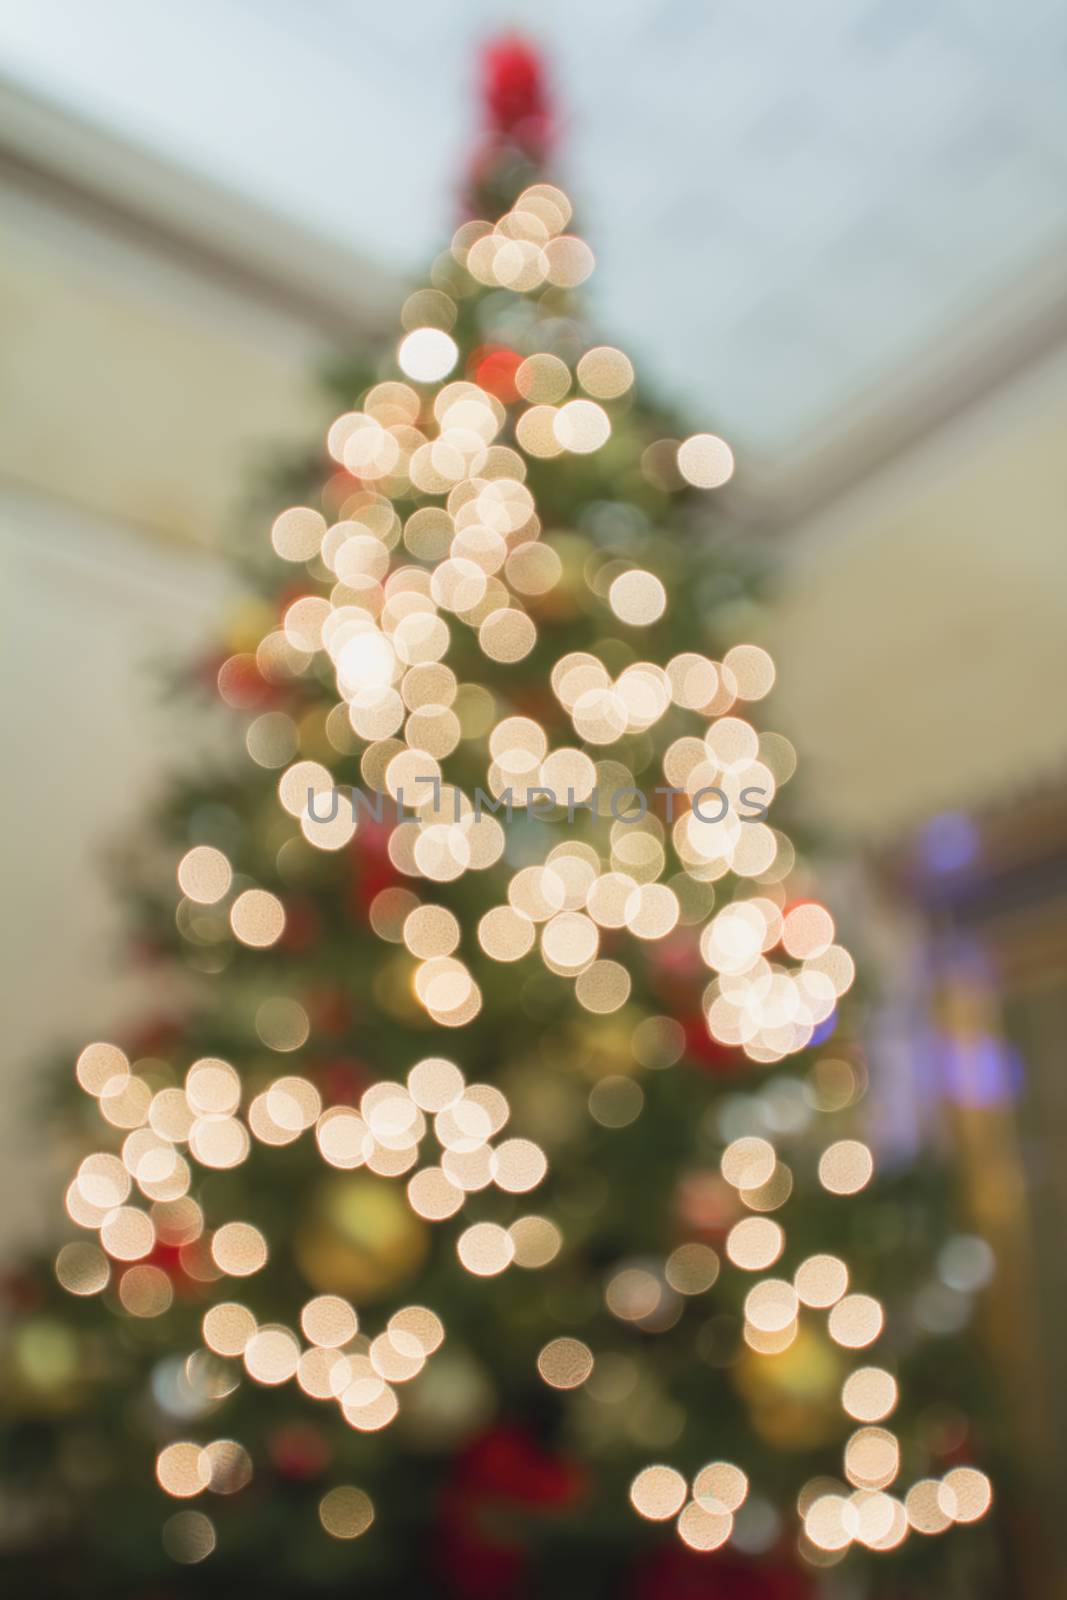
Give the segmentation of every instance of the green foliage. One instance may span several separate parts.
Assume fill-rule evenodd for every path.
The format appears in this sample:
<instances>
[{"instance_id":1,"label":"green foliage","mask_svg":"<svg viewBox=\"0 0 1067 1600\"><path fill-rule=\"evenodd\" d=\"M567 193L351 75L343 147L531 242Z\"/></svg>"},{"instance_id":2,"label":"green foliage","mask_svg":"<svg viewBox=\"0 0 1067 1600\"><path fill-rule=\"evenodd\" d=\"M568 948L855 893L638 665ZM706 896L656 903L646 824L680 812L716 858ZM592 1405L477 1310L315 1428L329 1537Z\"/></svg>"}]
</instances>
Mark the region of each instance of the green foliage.
<instances>
[{"instance_id":1,"label":"green foliage","mask_svg":"<svg viewBox=\"0 0 1067 1600\"><path fill-rule=\"evenodd\" d=\"M115 1291L82 1301L60 1292L48 1264L28 1265L16 1284L22 1315L10 1349L4 1468L11 1484L11 1571L80 1595L229 1594L239 1582L264 1595L544 1594L613 1597L676 1536L633 1515L627 1488L640 1467L665 1459L690 1476L710 1459L737 1461L752 1482L750 1594L765 1594L795 1543L794 1500L805 1481L842 1470L841 1380L858 1357L827 1338L824 1313L803 1312L798 1340L779 1356L758 1356L742 1338L744 1298L756 1277L726 1264L706 1292L680 1296L662 1278L671 1251L696 1239L716 1248L747 1207L718 1174L722 1149L740 1130L773 1137L794 1193L775 1215L786 1231L783 1277L811 1252L834 1251L849 1263L854 1285L885 1302L889 1330L876 1355L901 1376L902 1483L974 1455L967 1423L974 1360L966 1337L922 1338L914 1318L915 1286L932 1280L947 1194L940 1174L887 1174L853 1200L827 1194L817 1181L817 1158L831 1139L863 1130L860 1018L842 1017L834 1041L767 1068L709 1040L701 1003L709 976L696 947L712 899L662 942L605 931L600 952L627 965L633 988L622 1009L599 1017L576 1004L573 980L548 970L535 950L512 966L486 959L474 936L481 915L505 899L508 877L565 837L586 838L608 859L610 818L515 822L500 865L434 885L402 877L370 824L340 853L313 849L277 800L278 771L248 759L242 730L265 711L290 719L300 757L328 764L337 785L364 784L363 743L326 730L338 698L331 661L320 653L289 675L255 679L248 709L234 713L233 758L193 759L162 805L149 836L128 846L122 878L149 1008L141 1040L124 1041L153 1091L181 1083L192 1060L219 1055L240 1072L245 1107L284 1073L300 1072L329 1104L357 1103L364 1089L438 1053L459 1061L468 1081L499 1086L511 1104L510 1132L537 1140L549 1156L549 1176L532 1195L473 1191L455 1220L426 1224L403 1203L405 1181L327 1168L310 1131L281 1149L253 1142L246 1162L194 1177L208 1232L231 1217L255 1224L270 1241L270 1264L250 1280L213 1282L201 1256L163 1246L154 1258L174 1282L174 1304L158 1318L128 1316ZM535 649L514 665L487 660L474 628L454 622L448 665L493 696L494 718L525 715L543 726L551 749L576 740L548 680L566 652L590 651L612 671L693 650L718 659L753 623L766 554L733 531L710 497L641 465L650 446L683 436L681 423L637 394L606 404L613 435L602 451L527 463L543 541L561 555L560 585L528 606L539 628ZM443 1318L447 1338L383 1432L360 1433L291 1382L266 1388L219 1359L188 1372L205 1310L218 1299L241 1298L261 1322L293 1326L312 1292L348 1294L371 1337L399 1305L428 1304ZM233 553L251 598L231 619L216 658L194 664L185 687L203 694L223 660L252 651L298 593L329 594L329 573L282 564L270 551L265 524L288 501L322 506L333 521L360 485L338 485L336 464L316 451L296 462L271 462ZM413 957L370 927L375 896L400 886L453 911L484 1003L476 1018L455 1032L437 1027L412 996ZM434 269L438 291L454 296L463 364L487 344L574 360L592 342L574 295L548 288L525 295L479 287L448 257ZM255 1463L249 1488L195 1500L218 1528L218 1550L187 1573L164 1554L159 1530L175 1509L153 1483L154 1456L170 1438L238 1439ZM899 1557L848 1558L869 1594L992 1593L987 1544L981 1529L909 1541ZM287 933L269 950L251 949L232 938L225 907L175 907L174 863L195 844L223 851L240 887L257 885L284 901ZM459 1267L456 1234L481 1219L506 1226L530 1211L558 1223L564 1246L548 1266L483 1279ZM615 562L656 572L670 596L664 619L641 631L618 626L604 602L603 572ZM662 782L662 753L675 739L702 731L693 713L673 705L653 727L598 750L648 789ZM361 1485L376 1506L373 1529L351 1543L326 1537L316 1511L324 1490L340 1482ZM599 1377L586 1391L551 1390L537 1375L538 1352L563 1334L590 1345ZM627 1322L607 1308L605 1285L630 1266L660 1283L663 1314ZM332 409L350 409L395 368L391 346L330 374ZM309 1037L293 1055L269 1049L256 1018L268 998L295 1000L309 1019ZM604 1126L589 1113L590 1092L607 1077L638 1083L643 1109L625 1126ZM99 1144L99 1120L61 1066L63 1134L79 1158ZM666 1017L684 1040L664 1066L642 1065L633 1040L642 1022ZM445 759L446 778L468 792L486 779L485 732ZM515 1437L520 1459L488 1482L472 1451ZM728 873L714 884L714 905L774 888ZM851 1063L836 1103L819 1064L829 1056ZM393 498L402 519L428 498L400 489Z\"/></svg>"}]
</instances>

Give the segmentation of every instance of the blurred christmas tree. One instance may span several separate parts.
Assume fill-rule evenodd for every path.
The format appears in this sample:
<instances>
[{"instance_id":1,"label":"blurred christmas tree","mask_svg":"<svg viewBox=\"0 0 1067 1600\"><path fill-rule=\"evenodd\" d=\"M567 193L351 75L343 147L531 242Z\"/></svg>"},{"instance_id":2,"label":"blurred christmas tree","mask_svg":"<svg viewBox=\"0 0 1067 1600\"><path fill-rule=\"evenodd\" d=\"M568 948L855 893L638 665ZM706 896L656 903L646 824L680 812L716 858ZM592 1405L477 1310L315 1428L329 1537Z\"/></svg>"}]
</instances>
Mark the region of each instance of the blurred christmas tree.
<instances>
[{"instance_id":1,"label":"blurred christmas tree","mask_svg":"<svg viewBox=\"0 0 1067 1600\"><path fill-rule=\"evenodd\" d=\"M723 441L682 431L636 396L626 355L590 341L575 292L594 266L561 190L541 180L553 133L537 56L508 40L484 58L486 129L469 181L469 217L403 312L404 334L377 362L336 377L346 410L329 428L328 453L284 475L289 508L242 562L251 594L206 676L241 720L245 750L220 770L202 762L170 799L130 881L137 947L161 975L180 963L195 997L132 1040L84 1049L69 1117L80 1161L66 1207L83 1234L12 1285L21 1314L8 1351L8 1567L59 1594L227 1593L242 1580L263 1594L803 1597L842 1562L862 1593L984 1593L997 1583L984 1530L931 1536L983 1516L990 1493L963 1410L972 1359L959 1336L923 1337L915 1294L965 1297L987 1268L978 1241L957 1241L956 1289L936 1279L941 1179L874 1176L863 1129L864 1068L855 1023L843 1014L853 968L795 847L777 825L793 747L751 720L775 675L765 651L744 641L746 566L709 496L733 470Z\"/></svg>"}]
</instances>

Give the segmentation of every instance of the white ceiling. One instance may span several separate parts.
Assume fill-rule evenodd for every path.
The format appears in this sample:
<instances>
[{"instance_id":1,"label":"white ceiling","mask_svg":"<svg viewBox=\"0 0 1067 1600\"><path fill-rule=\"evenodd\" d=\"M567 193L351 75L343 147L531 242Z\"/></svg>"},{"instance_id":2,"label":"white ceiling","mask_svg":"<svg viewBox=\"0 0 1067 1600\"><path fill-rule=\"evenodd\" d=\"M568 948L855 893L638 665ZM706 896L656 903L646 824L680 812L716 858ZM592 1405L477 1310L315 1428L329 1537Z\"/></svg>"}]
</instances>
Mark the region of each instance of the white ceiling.
<instances>
[{"instance_id":1,"label":"white ceiling","mask_svg":"<svg viewBox=\"0 0 1067 1600\"><path fill-rule=\"evenodd\" d=\"M1067 236L1067 7L1047 0L812 0L769 6L734 0L405 0L404 5L333 0L40 0L0 9L0 67L12 77L143 144L375 259L414 273L454 223L454 195L476 115L471 97L475 47L486 35L516 22L545 45L565 115L561 168L600 261L592 283L605 333L627 346L648 375L726 433L753 462L774 460L813 437L1063 245Z\"/></svg>"}]
</instances>

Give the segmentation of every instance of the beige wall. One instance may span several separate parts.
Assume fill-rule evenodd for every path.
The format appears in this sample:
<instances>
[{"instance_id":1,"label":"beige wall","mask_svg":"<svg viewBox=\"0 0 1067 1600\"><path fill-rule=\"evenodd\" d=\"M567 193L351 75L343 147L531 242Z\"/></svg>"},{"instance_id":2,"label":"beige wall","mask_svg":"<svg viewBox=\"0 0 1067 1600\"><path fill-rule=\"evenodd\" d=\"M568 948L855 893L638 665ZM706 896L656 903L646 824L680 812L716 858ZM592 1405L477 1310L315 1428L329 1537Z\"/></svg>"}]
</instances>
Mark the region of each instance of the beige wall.
<instances>
[{"instance_id":1,"label":"beige wall","mask_svg":"<svg viewBox=\"0 0 1067 1600\"><path fill-rule=\"evenodd\" d=\"M322 340L292 318L268 310L199 274L19 193L7 193L0 247L0 336L6 353L0 367L0 402L6 422L0 433L0 477L153 534L213 545L231 514L253 451L307 437L309 422L321 406L311 384Z\"/></svg>"},{"instance_id":2,"label":"beige wall","mask_svg":"<svg viewBox=\"0 0 1067 1600\"><path fill-rule=\"evenodd\" d=\"M160 705L160 660L188 657L204 642L225 603L228 581L213 548L240 502L251 463L272 445L313 439L321 418L312 380L324 341L301 321L237 293L231 284L14 188L0 193L4 223L0 241L0 406L0 624L6 668L0 681L6 784L0 828L6 927L4 1051L0 1052L0 1255L32 1231L54 1227L52 1167L59 1156L38 1133L37 1074L54 1049L107 1033L139 999L137 978L121 978L122 919L101 871L105 850L132 828L172 762L211 735L202 720Z\"/></svg>"},{"instance_id":3,"label":"beige wall","mask_svg":"<svg viewBox=\"0 0 1067 1600\"><path fill-rule=\"evenodd\" d=\"M0 808L4 909L4 1047L0 1055L0 1254L14 1240L54 1219L45 1210L56 1153L42 1135L39 1077L56 1049L104 1036L136 1002L137 977L119 974L123 922L101 871L106 850L136 828L147 800L173 761L210 737L209 727L160 703L160 679L153 667L198 648L222 602L224 586L218 564L187 548L168 547L56 502L0 488L0 624L6 668L1 683L6 783Z\"/></svg>"},{"instance_id":4,"label":"beige wall","mask_svg":"<svg viewBox=\"0 0 1067 1600\"><path fill-rule=\"evenodd\" d=\"M771 645L780 669L774 714L800 748L806 801L831 830L870 839L893 838L941 809L994 807L1067 774L1067 719L1059 698L1067 677L1067 352L1061 351L937 433L828 511L782 536L786 565L771 625Z\"/></svg>"}]
</instances>

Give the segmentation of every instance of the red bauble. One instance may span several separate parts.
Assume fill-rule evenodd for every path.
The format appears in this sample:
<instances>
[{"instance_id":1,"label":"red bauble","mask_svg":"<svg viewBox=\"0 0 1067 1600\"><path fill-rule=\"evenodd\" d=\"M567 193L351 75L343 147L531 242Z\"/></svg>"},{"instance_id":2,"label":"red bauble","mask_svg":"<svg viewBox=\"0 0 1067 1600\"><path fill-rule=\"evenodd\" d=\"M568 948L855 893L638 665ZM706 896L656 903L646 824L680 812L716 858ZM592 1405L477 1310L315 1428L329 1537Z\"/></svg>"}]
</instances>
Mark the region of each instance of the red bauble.
<instances>
[{"instance_id":1,"label":"red bauble","mask_svg":"<svg viewBox=\"0 0 1067 1600\"><path fill-rule=\"evenodd\" d=\"M181 1260L181 1245L157 1241L150 1253L145 1259L146 1264L156 1267L167 1274L176 1285L179 1281L185 1284L194 1283L186 1276Z\"/></svg>"},{"instance_id":2,"label":"red bauble","mask_svg":"<svg viewBox=\"0 0 1067 1600\"><path fill-rule=\"evenodd\" d=\"M692 929L682 927L653 945L650 951L650 959L658 989L666 994L673 991L680 997L691 997L700 992L707 980L707 969L700 956L699 945Z\"/></svg>"},{"instance_id":3,"label":"red bauble","mask_svg":"<svg viewBox=\"0 0 1067 1600\"><path fill-rule=\"evenodd\" d=\"M288 608L298 600L312 596L314 591L309 590L306 583L292 581L282 586L277 596L278 619L280 625Z\"/></svg>"},{"instance_id":4,"label":"red bauble","mask_svg":"<svg viewBox=\"0 0 1067 1600\"><path fill-rule=\"evenodd\" d=\"M746 1058L740 1050L717 1041L710 1035L705 1018L701 1016L681 1019L685 1035L685 1058L716 1073L727 1074L740 1071L746 1067Z\"/></svg>"},{"instance_id":5,"label":"red bauble","mask_svg":"<svg viewBox=\"0 0 1067 1600\"><path fill-rule=\"evenodd\" d=\"M321 501L324 512L335 518L339 517L345 504L361 487L362 480L342 468L331 473L323 487Z\"/></svg>"},{"instance_id":6,"label":"red bauble","mask_svg":"<svg viewBox=\"0 0 1067 1600\"><path fill-rule=\"evenodd\" d=\"M505 1499L527 1506L568 1506L581 1498L585 1487L583 1475L575 1463L545 1450L533 1436L520 1426L502 1423L472 1442L458 1459L452 1481L467 1491Z\"/></svg>"},{"instance_id":7,"label":"red bauble","mask_svg":"<svg viewBox=\"0 0 1067 1600\"><path fill-rule=\"evenodd\" d=\"M272 1463L279 1475L292 1480L307 1481L319 1477L330 1464L332 1453L321 1431L308 1424L292 1424L279 1428L268 1440L268 1452Z\"/></svg>"},{"instance_id":8,"label":"red bauble","mask_svg":"<svg viewBox=\"0 0 1067 1600\"><path fill-rule=\"evenodd\" d=\"M520 1541L508 1542L502 1539L490 1528L484 1530L479 1527L477 1511L454 1503L451 1513L454 1521L440 1535L435 1565L447 1587L445 1592L457 1600L517 1600L527 1560L525 1548Z\"/></svg>"},{"instance_id":9,"label":"red bauble","mask_svg":"<svg viewBox=\"0 0 1067 1600\"><path fill-rule=\"evenodd\" d=\"M217 656L203 664L199 671L208 682L214 682L222 699L230 706L239 710L255 710L279 699L279 687L266 681L260 672L255 655L247 652L240 652L220 661Z\"/></svg>"},{"instance_id":10,"label":"red bauble","mask_svg":"<svg viewBox=\"0 0 1067 1600\"><path fill-rule=\"evenodd\" d=\"M521 1594L530 1551L536 1544L538 1520L552 1513L573 1507L585 1495L585 1478L577 1464L547 1451L524 1428L504 1423L478 1438L459 1456L440 1502L437 1563L455 1600L511 1600Z\"/></svg>"},{"instance_id":11,"label":"red bauble","mask_svg":"<svg viewBox=\"0 0 1067 1600\"><path fill-rule=\"evenodd\" d=\"M379 822L369 815L360 815L357 833L347 853L351 874L350 908L356 919L362 921L377 894L402 882L402 878L388 853L388 846L393 824L384 821Z\"/></svg>"},{"instance_id":12,"label":"red bauble","mask_svg":"<svg viewBox=\"0 0 1067 1600\"><path fill-rule=\"evenodd\" d=\"M139 968L149 968L157 966L164 961L172 959L172 951L160 942L145 935L138 935L128 941L126 951L129 961Z\"/></svg>"},{"instance_id":13,"label":"red bauble","mask_svg":"<svg viewBox=\"0 0 1067 1600\"><path fill-rule=\"evenodd\" d=\"M6 1274L0 1280L0 1303L8 1307L18 1316L26 1316L38 1308L44 1301L44 1291L42 1283L27 1270L17 1270Z\"/></svg>"},{"instance_id":14,"label":"red bauble","mask_svg":"<svg viewBox=\"0 0 1067 1600\"><path fill-rule=\"evenodd\" d=\"M512 403L519 396L514 377L523 360L521 355L505 347L486 345L475 350L468 364L469 374L478 385L495 396L504 404Z\"/></svg>"},{"instance_id":15,"label":"red bauble","mask_svg":"<svg viewBox=\"0 0 1067 1600\"><path fill-rule=\"evenodd\" d=\"M517 35L509 35L489 43L483 50L481 60L481 88L487 126L493 132L510 136L528 147L545 148L550 130L550 113L542 58L534 47Z\"/></svg>"},{"instance_id":16,"label":"red bauble","mask_svg":"<svg viewBox=\"0 0 1067 1600\"><path fill-rule=\"evenodd\" d=\"M366 1064L355 1058L340 1057L323 1062L313 1073L327 1107L339 1104L357 1106L362 1095L373 1080L373 1074Z\"/></svg>"},{"instance_id":17,"label":"red bauble","mask_svg":"<svg viewBox=\"0 0 1067 1600\"><path fill-rule=\"evenodd\" d=\"M676 1541L658 1549L639 1567L633 1587L629 1592L631 1600L811 1600L814 1592L807 1576L793 1566L784 1565L776 1559L767 1561L749 1559L734 1552L698 1553Z\"/></svg>"},{"instance_id":18,"label":"red bauble","mask_svg":"<svg viewBox=\"0 0 1067 1600\"><path fill-rule=\"evenodd\" d=\"M145 1056L165 1056L182 1038L183 1030L177 1019L171 1016L159 1016L144 1020L126 1039L127 1051L132 1060Z\"/></svg>"},{"instance_id":19,"label":"red bauble","mask_svg":"<svg viewBox=\"0 0 1067 1600\"><path fill-rule=\"evenodd\" d=\"M314 902L309 896L292 896L287 899L285 907L285 924L279 943L282 948L291 951L302 951L311 948L318 942L321 932L321 918Z\"/></svg>"},{"instance_id":20,"label":"red bauble","mask_svg":"<svg viewBox=\"0 0 1067 1600\"><path fill-rule=\"evenodd\" d=\"M699 952L699 946L692 929L683 927L651 948L649 955L651 980L657 999L668 1014L676 1018L685 1032L685 1059L718 1072L730 1072L745 1067L746 1059L739 1049L723 1045L711 1037L702 1011L693 1012L692 1008L703 990L708 974Z\"/></svg>"},{"instance_id":21,"label":"red bauble","mask_svg":"<svg viewBox=\"0 0 1067 1600\"><path fill-rule=\"evenodd\" d=\"M313 1032L317 1038L338 1038L348 1033L353 1023L353 1010L350 997L344 989L337 985L324 985L312 987L303 997Z\"/></svg>"}]
</instances>

